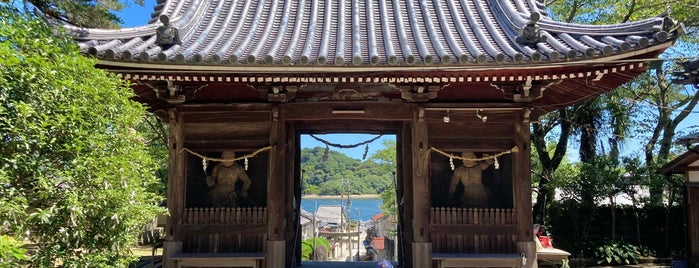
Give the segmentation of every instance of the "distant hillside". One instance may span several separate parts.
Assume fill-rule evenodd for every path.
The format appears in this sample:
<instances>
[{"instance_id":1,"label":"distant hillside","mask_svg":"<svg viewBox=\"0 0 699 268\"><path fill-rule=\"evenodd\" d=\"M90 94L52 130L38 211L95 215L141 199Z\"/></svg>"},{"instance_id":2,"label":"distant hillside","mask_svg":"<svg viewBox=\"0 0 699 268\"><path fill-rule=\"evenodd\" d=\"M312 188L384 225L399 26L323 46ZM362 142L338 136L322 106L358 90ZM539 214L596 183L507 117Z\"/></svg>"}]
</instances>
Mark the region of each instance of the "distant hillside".
<instances>
[{"instance_id":1,"label":"distant hillside","mask_svg":"<svg viewBox=\"0 0 699 268\"><path fill-rule=\"evenodd\" d=\"M388 187L392 182L392 174L386 174L380 169L378 164L370 160L362 161L352 158L340 152L330 150L328 156L327 161L323 161L323 156L326 148L320 147L311 148L304 148L301 153L301 167L305 170L302 180L303 194L333 195L346 194L379 194ZM344 190L341 184L344 178Z\"/></svg>"}]
</instances>

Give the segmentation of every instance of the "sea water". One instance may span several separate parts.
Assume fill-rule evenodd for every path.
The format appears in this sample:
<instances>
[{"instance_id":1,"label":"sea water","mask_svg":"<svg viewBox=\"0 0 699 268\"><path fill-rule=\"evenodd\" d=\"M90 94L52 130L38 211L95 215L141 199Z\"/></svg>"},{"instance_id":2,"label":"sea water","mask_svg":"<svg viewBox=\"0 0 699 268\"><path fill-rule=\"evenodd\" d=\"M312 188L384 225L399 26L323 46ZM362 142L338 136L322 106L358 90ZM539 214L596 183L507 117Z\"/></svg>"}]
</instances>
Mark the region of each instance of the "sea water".
<instances>
[{"instance_id":1,"label":"sea water","mask_svg":"<svg viewBox=\"0 0 699 268\"><path fill-rule=\"evenodd\" d=\"M345 209L345 211L349 211L349 220L355 220L360 219L360 221L365 222L370 220L374 216L382 212L381 211L382 199L378 198L374 199L354 198L350 198L349 207L347 198L341 199L324 199L326 198L317 199L303 198L301 201L301 208L310 213L314 212L318 206L325 205L333 205L337 206L342 205Z\"/></svg>"}]
</instances>

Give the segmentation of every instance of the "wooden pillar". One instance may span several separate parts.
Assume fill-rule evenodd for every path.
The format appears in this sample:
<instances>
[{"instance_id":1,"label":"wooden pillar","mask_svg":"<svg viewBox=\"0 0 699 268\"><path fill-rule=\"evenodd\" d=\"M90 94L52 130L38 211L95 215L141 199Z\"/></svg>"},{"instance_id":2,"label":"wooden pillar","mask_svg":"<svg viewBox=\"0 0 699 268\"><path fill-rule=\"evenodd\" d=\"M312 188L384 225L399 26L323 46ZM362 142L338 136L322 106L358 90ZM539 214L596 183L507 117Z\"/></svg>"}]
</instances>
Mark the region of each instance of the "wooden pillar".
<instances>
[{"instance_id":1,"label":"wooden pillar","mask_svg":"<svg viewBox=\"0 0 699 268\"><path fill-rule=\"evenodd\" d=\"M412 179L414 174L413 170L412 155L412 126L411 122L404 122L398 143L400 150L397 155L400 156L401 161L398 161L398 172L396 180L396 199L398 203L397 208L399 212L399 227L400 231L398 260L404 261L403 267L414 267L412 264L412 248L411 243L413 239L413 232L411 219L413 218L412 203Z\"/></svg>"},{"instance_id":2,"label":"wooden pillar","mask_svg":"<svg viewBox=\"0 0 699 268\"><path fill-rule=\"evenodd\" d=\"M286 245L284 240L285 234L285 224L286 220L285 205L287 197L285 183L285 173L286 133L284 115L283 109L278 106L272 107L271 121L270 144L274 146L270 151L267 190L268 232L266 268L281 268L285 267L286 259Z\"/></svg>"},{"instance_id":3,"label":"wooden pillar","mask_svg":"<svg viewBox=\"0 0 699 268\"><path fill-rule=\"evenodd\" d=\"M689 267L699 267L699 182L691 182L687 181L685 188L685 202L687 222L688 246Z\"/></svg>"},{"instance_id":4,"label":"wooden pillar","mask_svg":"<svg viewBox=\"0 0 699 268\"><path fill-rule=\"evenodd\" d=\"M514 172L513 185L514 203L516 214L517 227L518 247L521 253L525 254L527 260L526 267L536 267L536 261L535 244L532 230L533 220L532 214L531 185L532 185L530 173L531 169L530 134L530 121L529 117L531 109L523 108L521 115L521 120L515 121L515 143L519 150L518 152L513 154L514 160Z\"/></svg>"},{"instance_id":5,"label":"wooden pillar","mask_svg":"<svg viewBox=\"0 0 699 268\"><path fill-rule=\"evenodd\" d=\"M185 166L186 164L185 153L181 151L184 143L183 120L183 115L174 108L170 108L168 112L169 114L169 139L168 144L169 150L168 187L167 202L170 215L166 225L167 239L163 246L163 259L164 267L175 267L175 263L170 259L174 254L180 252L182 248L183 235L181 229L182 215L184 208L186 186L185 175Z\"/></svg>"},{"instance_id":6,"label":"wooden pillar","mask_svg":"<svg viewBox=\"0 0 699 268\"><path fill-rule=\"evenodd\" d=\"M413 241L412 245L413 267L431 267L430 253L432 248L429 235L429 209L430 205L429 180L429 158L428 129L425 114L425 108L418 105L414 105L413 113L412 144L412 152L413 174L412 183L413 197L412 201L413 207L413 224Z\"/></svg>"}]
</instances>

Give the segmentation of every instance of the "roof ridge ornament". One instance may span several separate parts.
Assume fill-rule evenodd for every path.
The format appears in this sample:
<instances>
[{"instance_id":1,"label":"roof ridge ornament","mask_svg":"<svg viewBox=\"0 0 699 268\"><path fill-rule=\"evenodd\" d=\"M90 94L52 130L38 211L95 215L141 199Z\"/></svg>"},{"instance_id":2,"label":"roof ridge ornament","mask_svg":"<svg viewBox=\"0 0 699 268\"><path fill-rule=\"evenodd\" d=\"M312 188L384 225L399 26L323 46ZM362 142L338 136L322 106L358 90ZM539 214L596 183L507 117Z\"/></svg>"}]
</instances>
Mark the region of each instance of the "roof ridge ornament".
<instances>
[{"instance_id":1,"label":"roof ridge ornament","mask_svg":"<svg viewBox=\"0 0 699 268\"><path fill-rule=\"evenodd\" d=\"M540 28L536 23L540 20L541 14L537 12L532 12L530 16L529 20L525 26L520 30L520 34L514 39L518 42L529 46L533 46L538 43L546 41L546 36L542 36Z\"/></svg>"},{"instance_id":2,"label":"roof ridge ornament","mask_svg":"<svg viewBox=\"0 0 699 268\"><path fill-rule=\"evenodd\" d=\"M156 29L156 39L155 43L158 45L169 48L171 45L181 44L179 37L179 32L177 28L173 27L170 23L169 17L166 15L162 15L158 18L164 24Z\"/></svg>"}]
</instances>

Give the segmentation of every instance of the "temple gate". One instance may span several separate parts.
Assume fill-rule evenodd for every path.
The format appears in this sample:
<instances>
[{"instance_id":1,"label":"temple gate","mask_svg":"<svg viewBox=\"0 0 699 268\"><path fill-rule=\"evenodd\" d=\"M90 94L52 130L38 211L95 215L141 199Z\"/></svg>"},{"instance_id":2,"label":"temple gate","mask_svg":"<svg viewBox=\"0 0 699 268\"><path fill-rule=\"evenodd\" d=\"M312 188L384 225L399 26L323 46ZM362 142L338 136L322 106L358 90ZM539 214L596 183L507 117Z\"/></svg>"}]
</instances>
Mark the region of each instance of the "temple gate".
<instances>
[{"instance_id":1,"label":"temple gate","mask_svg":"<svg viewBox=\"0 0 699 268\"><path fill-rule=\"evenodd\" d=\"M530 161L530 124L544 114L613 89L643 72L648 62L672 44L682 29L666 15L636 22L598 26L561 23L548 18L540 3L526 0L399 1L357 0L321 1L289 1L159 0L148 26L116 30L84 29L66 26L85 53L99 58L98 66L117 73L132 83L138 99L170 126L168 200L169 217L164 257L167 268L175 265L294 267L299 259L298 238L300 197L300 134L346 132L396 134L398 143L397 198L402 201L399 207L402 267L443 267L448 262L433 255L463 257L493 254L492 266L536 266L532 227ZM470 265L468 260L456 260L462 266Z\"/></svg>"}]
</instances>

